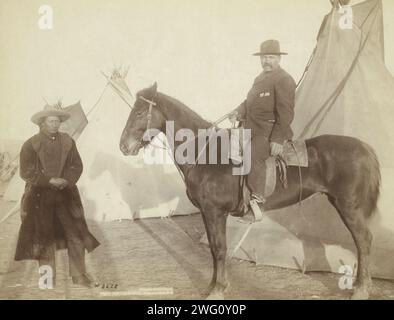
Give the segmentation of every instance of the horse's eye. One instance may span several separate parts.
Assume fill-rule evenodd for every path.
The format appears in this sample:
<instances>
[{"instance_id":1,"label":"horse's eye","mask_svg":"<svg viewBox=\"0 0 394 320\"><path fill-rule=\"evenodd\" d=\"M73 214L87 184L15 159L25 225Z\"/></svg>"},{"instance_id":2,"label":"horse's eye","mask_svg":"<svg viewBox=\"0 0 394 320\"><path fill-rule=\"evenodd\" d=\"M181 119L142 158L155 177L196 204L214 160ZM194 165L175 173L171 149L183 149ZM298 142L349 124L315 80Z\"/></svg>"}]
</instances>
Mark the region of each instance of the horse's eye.
<instances>
[{"instance_id":1,"label":"horse's eye","mask_svg":"<svg viewBox=\"0 0 394 320\"><path fill-rule=\"evenodd\" d=\"M143 110L137 112L137 116L141 116L143 114Z\"/></svg>"}]
</instances>

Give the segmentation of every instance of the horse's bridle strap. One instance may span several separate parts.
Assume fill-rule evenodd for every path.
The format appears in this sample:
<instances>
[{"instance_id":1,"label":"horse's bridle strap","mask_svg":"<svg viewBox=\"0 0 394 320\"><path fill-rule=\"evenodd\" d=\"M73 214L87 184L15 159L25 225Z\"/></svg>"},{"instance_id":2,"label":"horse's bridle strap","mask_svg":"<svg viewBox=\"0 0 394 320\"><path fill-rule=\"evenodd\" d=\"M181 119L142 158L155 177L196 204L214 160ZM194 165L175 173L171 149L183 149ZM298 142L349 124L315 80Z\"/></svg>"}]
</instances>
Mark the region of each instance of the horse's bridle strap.
<instances>
[{"instance_id":1,"label":"horse's bridle strap","mask_svg":"<svg viewBox=\"0 0 394 320\"><path fill-rule=\"evenodd\" d=\"M156 103L154 101L144 98L146 97L140 96L139 97L140 99L146 102L151 105L156 106Z\"/></svg>"},{"instance_id":2,"label":"horse's bridle strap","mask_svg":"<svg viewBox=\"0 0 394 320\"><path fill-rule=\"evenodd\" d=\"M148 103L149 105L149 107L147 117L147 126L146 130L149 130L150 128L151 121L152 115L152 107L157 105L156 102L153 101L145 98L146 97L140 96L139 98L144 101Z\"/></svg>"}]
</instances>

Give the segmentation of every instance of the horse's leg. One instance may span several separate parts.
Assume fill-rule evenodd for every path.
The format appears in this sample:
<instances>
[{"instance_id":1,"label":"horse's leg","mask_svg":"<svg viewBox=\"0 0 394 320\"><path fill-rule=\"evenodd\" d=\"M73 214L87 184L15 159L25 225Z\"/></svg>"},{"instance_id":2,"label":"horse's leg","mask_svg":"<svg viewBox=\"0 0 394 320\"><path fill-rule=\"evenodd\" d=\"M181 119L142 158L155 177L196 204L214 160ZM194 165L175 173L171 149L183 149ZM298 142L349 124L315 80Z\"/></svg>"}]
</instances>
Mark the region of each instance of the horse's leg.
<instances>
[{"instance_id":1,"label":"horse's leg","mask_svg":"<svg viewBox=\"0 0 394 320\"><path fill-rule=\"evenodd\" d=\"M212 256L213 258L213 274L209 289L209 294L207 299L219 299L223 298L223 293L228 285L225 261L226 263L226 255L227 251L226 240L226 223L227 213L215 208L210 210L204 211L202 213Z\"/></svg>"},{"instance_id":2,"label":"horse's leg","mask_svg":"<svg viewBox=\"0 0 394 320\"><path fill-rule=\"evenodd\" d=\"M351 299L368 299L370 290L372 289L372 281L369 266L369 259L372 240L372 235L368 228L366 219L364 217L364 210L360 208L354 208L353 201L343 198L337 199L329 197L330 201L338 210L343 221L350 232L354 240L357 249L358 257L357 277L354 286L354 292Z\"/></svg>"},{"instance_id":3,"label":"horse's leg","mask_svg":"<svg viewBox=\"0 0 394 320\"><path fill-rule=\"evenodd\" d=\"M206 232L209 246L210 246L211 253L213 257L213 273L212 278L207 290L207 294L209 295L209 294L213 289L215 285L217 276L217 263L215 259L213 254L210 233L211 233L208 229L206 220L205 215L206 214L202 213L202 216Z\"/></svg>"}]
</instances>

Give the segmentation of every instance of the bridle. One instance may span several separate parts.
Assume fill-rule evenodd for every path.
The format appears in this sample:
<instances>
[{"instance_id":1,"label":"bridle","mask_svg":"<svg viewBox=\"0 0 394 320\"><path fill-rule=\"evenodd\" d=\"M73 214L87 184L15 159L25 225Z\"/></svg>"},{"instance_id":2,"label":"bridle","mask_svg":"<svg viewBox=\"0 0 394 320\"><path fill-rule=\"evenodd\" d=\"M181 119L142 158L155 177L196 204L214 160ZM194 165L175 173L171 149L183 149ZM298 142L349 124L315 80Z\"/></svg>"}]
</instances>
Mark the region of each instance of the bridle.
<instances>
[{"instance_id":1,"label":"bridle","mask_svg":"<svg viewBox=\"0 0 394 320\"><path fill-rule=\"evenodd\" d=\"M149 107L147 117L147 126L146 130L149 130L150 128L152 116L152 108L158 104L152 100L146 99L145 97L141 96L139 96L139 100L140 99L148 103L149 105ZM154 97L154 99L157 95L157 92Z\"/></svg>"},{"instance_id":2,"label":"bridle","mask_svg":"<svg viewBox=\"0 0 394 320\"><path fill-rule=\"evenodd\" d=\"M157 106L157 102L154 101L156 97L156 101L157 99L157 91L152 99L153 100L150 100L140 95L138 98L149 104L149 107L147 117L147 125L146 130L145 132L150 129L151 122L152 116L152 112L153 106ZM186 188L188 188L187 187L184 174L175 160L174 164L178 171L181 176L182 179L185 184ZM140 148L143 144L143 139L144 135L143 135L140 140L139 144ZM166 150L169 148L165 148L158 146L153 145L151 141L150 144L156 147ZM162 141L163 145L166 143Z\"/></svg>"},{"instance_id":3,"label":"bridle","mask_svg":"<svg viewBox=\"0 0 394 320\"><path fill-rule=\"evenodd\" d=\"M156 97L157 100L157 92L156 92L152 100L150 100L141 95L138 98L149 104L148 112L147 117L147 126L145 132L149 130L151 125L152 113L153 106L157 106L157 102L154 101ZM143 141L144 135L142 135L142 136L139 143L139 147L142 147L143 145ZM151 141L150 143L151 145L158 148L167 149L159 146L153 145Z\"/></svg>"}]
</instances>

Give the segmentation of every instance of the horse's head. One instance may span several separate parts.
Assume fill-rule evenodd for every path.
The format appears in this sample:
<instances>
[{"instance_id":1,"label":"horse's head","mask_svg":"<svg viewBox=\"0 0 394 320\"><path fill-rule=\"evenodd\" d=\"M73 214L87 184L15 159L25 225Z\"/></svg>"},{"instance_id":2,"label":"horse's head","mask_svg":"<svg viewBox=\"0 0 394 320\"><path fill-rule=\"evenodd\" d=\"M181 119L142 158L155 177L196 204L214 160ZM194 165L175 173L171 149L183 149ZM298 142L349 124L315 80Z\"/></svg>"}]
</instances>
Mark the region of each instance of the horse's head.
<instances>
[{"instance_id":1,"label":"horse's head","mask_svg":"<svg viewBox=\"0 0 394 320\"><path fill-rule=\"evenodd\" d=\"M165 119L163 115L159 110L157 87L157 82L153 86L142 90L137 93L136 100L130 114L125 127L122 133L120 141L120 149L124 155L137 155L139 150L143 147L149 144L149 140L143 138L147 129L155 129L162 130L165 126ZM153 138L152 131L150 131L150 137Z\"/></svg>"}]
</instances>

